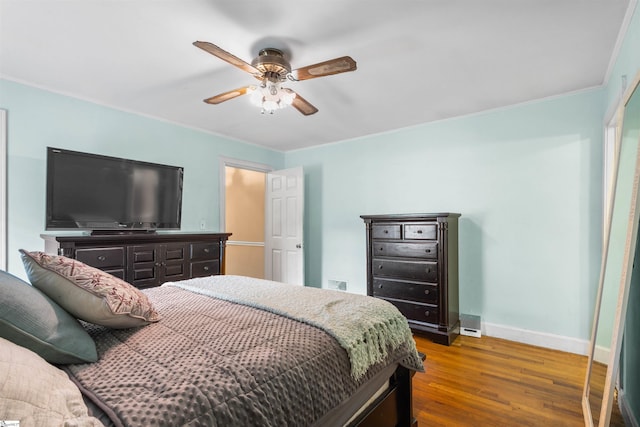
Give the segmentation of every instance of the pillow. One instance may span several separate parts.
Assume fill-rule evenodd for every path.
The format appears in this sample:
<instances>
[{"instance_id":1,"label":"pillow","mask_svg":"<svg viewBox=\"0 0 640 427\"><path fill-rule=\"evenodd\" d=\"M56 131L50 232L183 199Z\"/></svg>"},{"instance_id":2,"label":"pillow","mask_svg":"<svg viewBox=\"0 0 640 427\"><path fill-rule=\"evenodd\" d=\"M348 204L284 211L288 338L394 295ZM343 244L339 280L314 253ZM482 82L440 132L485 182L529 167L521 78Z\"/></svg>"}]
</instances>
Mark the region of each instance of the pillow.
<instances>
[{"instance_id":1,"label":"pillow","mask_svg":"<svg viewBox=\"0 0 640 427\"><path fill-rule=\"evenodd\" d=\"M37 289L18 278L6 272L0 270L0 336L17 344L32 350L49 362L58 364L92 362L97 361L97 354L94 342L78 321L57 304Z\"/></svg>"},{"instance_id":2,"label":"pillow","mask_svg":"<svg viewBox=\"0 0 640 427\"><path fill-rule=\"evenodd\" d=\"M96 418L89 417L87 408L77 387L64 372L48 363L33 352L0 337L0 416L4 420L19 420L21 425L38 426L103 426Z\"/></svg>"},{"instance_id":3,"label":"pillow","mask_svg":"<svg viewBox=\"0 0 640 427\"><path fill-rule=\"evenodd\" d=\"M113 328L126 328L140 326L160 320L160 316L146 296L139 290L126 282L100 270L78 261L61 256L46 254L42 252L29 252L20 250L25 269L32 284L73 315L84 321Z\"/></svg>"}]
</instances>

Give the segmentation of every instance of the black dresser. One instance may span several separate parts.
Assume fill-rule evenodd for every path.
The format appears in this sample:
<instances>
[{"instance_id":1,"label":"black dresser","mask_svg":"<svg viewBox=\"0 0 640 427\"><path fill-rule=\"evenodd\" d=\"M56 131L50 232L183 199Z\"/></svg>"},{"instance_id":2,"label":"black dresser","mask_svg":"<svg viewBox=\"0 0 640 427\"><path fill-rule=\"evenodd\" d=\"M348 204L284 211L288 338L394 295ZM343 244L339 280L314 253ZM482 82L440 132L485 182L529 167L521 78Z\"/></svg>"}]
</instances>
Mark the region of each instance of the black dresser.
<instances>
[{"instance_id":1,"label":"black dresser","mask_svg":"<svg viewBox=\"0 0 640 427\"><path fill-rule=\"evenodd\" d=\"M167 281L175 281L211 275L224 274L224 261L225 245L231 233L188 233L175 232L163 234L85 235L40 235L45 241L45 252L69 257L102 270L128 282L139 288L158 286Z\"/></svg>"},{"instance_id":2,"label":"black dresser","mask_svg":"<svg viewBox=\"0 0 640 427\"><path fill-rule=\"evenodd\" d=\"M412 331L429 337L435 342L448 345L459 335L458 258L458 220L460 213L434 213L427 214L362 215L366 228L367 252L367 294L384 299L394 304L407 319Z\"/></svg>"}]
</instances>

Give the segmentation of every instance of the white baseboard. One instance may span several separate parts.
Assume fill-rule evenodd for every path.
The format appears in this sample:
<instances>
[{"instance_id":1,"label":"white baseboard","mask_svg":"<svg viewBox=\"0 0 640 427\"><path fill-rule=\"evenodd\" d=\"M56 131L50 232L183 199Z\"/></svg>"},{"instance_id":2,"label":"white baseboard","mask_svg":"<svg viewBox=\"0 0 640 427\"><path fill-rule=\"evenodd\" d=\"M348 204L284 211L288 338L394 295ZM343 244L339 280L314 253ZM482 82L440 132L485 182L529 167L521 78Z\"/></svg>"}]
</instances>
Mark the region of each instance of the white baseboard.
<instances>
[{"instance_id":1,"label":"white baseboard","mask_svg":"<svg viewBox=\"0 0 640 427\"><path fill-rule=\"evenodd\" d=\"M631 410L630 410L628 401L624 392L624 390L620 390L618 396L618 401L621 413L623 417L626 426L631 427L640 427L639 421L635 417Z\"/></svg>"},{"instance_id":2,"label":"white baseboard","mask_svg":"<svg viewBox=\"0 0 640 427\"><path fill-rule=\"evenodd\" d=\"M601 346L596 345L593 358L596 361L605 364L605 365L609 363L610 348L605 348Z\"/></svg>"},{"instance_id":3,"label":"white baseboard","mask_svg":"<svg viewBox=\"0 0 640 427\"><path fill-rule=\"evenodd\" d=\"M494 337L527 344L558 350L583 355L587 355L589 351L589 341L570 337L523 329L502 325L482 322L482 334Z\"/></svg>"}]
</instances>

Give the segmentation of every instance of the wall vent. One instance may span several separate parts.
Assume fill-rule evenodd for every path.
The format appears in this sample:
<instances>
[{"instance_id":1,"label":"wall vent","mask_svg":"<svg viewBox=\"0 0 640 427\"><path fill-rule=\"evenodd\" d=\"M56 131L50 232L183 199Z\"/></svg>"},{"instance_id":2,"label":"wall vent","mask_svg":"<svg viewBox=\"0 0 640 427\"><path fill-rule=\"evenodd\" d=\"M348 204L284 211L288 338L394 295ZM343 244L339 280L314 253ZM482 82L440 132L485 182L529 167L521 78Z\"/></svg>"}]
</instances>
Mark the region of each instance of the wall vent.
<instances>
[{"instance_id":1,"label":"wall vent","mask_svg":"<svg viewBox=\"0 0 640 427\"><path fill-rule=\"evenodd\" d=\"M328 279L328 289L344 291L346 291L347 287L347 283L346 281L334 280L330 279L329 281Z\"/></svg>"}]
</instances>

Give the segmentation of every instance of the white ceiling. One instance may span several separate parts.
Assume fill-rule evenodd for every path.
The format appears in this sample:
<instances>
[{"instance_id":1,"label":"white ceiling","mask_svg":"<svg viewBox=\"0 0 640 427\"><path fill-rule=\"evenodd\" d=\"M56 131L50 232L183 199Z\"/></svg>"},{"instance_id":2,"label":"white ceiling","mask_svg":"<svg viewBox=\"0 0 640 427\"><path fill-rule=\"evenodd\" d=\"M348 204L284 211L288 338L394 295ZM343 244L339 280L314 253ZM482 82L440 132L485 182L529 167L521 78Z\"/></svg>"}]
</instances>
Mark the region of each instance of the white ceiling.
<instances>
[{"instance_id":1,"label":"white ceiling","mask_svg":"<svg viewBox=\"0 0 640 427\"><path fill-rule=\"evenodd\" d=\"M57 0L0 0L0 77L281 151L340 141L600 86L605 82L630 0L298 0ZM266 116L244 96L216 105L203 104L202 99L255 82L252 76L191 45L196 40L209 41L250 63L262 47L275 47L290 52L292 69L347 55L356 60L358 69L354 72L287 84L320 110L307 118L291 107Z\"/></svg>"}]
</instances>

